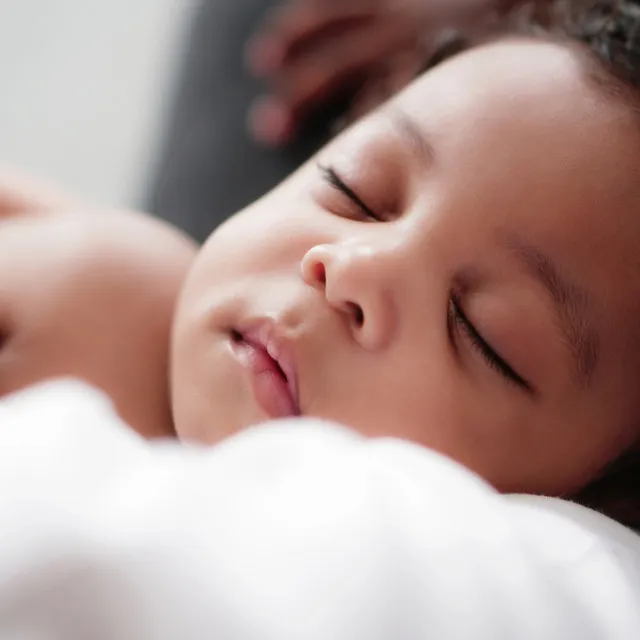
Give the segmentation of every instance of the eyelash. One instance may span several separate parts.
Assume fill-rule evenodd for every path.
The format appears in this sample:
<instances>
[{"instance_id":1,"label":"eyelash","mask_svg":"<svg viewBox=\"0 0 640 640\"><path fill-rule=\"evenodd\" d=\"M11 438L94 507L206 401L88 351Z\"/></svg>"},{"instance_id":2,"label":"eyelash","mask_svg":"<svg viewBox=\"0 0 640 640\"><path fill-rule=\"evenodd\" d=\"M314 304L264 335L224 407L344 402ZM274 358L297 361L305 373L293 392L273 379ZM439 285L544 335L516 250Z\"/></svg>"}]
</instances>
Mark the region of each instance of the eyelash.
<instances>
[{"instance_id":1,"label":"eyelash","mask_svg":"<svg viewBox=\"0 0 640 640\"><path fill-rule=\"evenodd\" d=\"M450 317L452 322L462 329L474 348L478 351L488 365L509 382L530 393L534 392L533 386L521 376L490 346L469 320L461 307L459 300L453 295L450 304Z\"/></svg>"},{"instance_id":2,"label":"eyelash","mask_svg":"<svg viewBox=\"0 0 640 640\"><path fill-rule=\"evenodd\" d=\"M478 351L490 368L498 372L505 380L530 393L534 392L532 385L519 375L486 341L469 320L463 311L458 299L454 296L451 300L450 307L450 314L452 322L462 329L473 347ZM367 218L379 222L385 221L366 205L359 197L340 177L332 167L318 164L318 168L324 180L332 187L344 195L356 205Z\"/></svg>"},{"instance_id":3,"label":"eyelash","mask_svg":"<svg viewBox=\"0 0 640 640\"><path fill-rule=\"evenodd\" d=\"M324 180L332 187L347 197L352 203L356 205L365 216L369 219L378 222L384 222L384 219L379 216L369 207L361 199L340 177L332 167L322 165L318 163L318 168Z\"/></svg>"}]
</instances>

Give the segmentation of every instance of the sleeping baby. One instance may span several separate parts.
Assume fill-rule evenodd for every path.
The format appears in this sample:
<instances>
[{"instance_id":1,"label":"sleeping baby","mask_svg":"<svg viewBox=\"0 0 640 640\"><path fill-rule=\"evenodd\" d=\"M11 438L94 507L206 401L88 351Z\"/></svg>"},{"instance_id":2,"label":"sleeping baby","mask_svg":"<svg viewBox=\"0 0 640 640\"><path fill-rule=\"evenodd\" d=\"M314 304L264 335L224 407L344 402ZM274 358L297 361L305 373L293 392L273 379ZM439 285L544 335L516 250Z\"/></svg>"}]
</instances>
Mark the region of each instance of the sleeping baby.
<instances>
[{"instance_id":1,"label":"sleeping baby","mask_svg":"<svg viewBox=\"0 0 640 640\"><path fill-rule=\"evenodd\" d=\"M0 183L0 362L0 395L5 395L46 379L63 376L79 377L108 393L124 420L146 437L171 436L173 429L168 393L168 346L173 313L180 285L195 253L195 246L175 230L148 217L131 213L109 212L84 215L81 204L39 192L7 176Z\"/></svg>"},{"instance_id":2,"label":"sleeping baby","mask_svg":"<svg viewBox=\"0 0 640 640\"><path fill-rule=\"evenodd\" d=\"M640 69L632 56L635 12L612 17L598 2L592 10L565 16L548 33L499 35L443 61L378 110L338 137L280 187L238 214L211 235L190 268L179 297L173 325L170 374L173 424L180 440L212 444L271 417L306 416L341 423L367 436L393 436L426 446L460 462L502 492L574 497L628 524L639 526L640 330L638 325L640 216ZM49 366L42 375L73 373L105 388L99 369L107 364L133 407L131 422L148 412L164 414L165 336L172 299L191 258L191 248L165 230L145 231L156 223L125 217L79 223L52 216L48 222L20 220L5 233L24 234L28 224L49 225L45 252L33 243L31 256L66 251L75 225L97 225L95 240L125 270L136 266L121 260L119 242L133 253L143 250L161 278L172 276L168 296L159 302L144 280L122 279L128 302L112 302L101 290L114 291L110 282L89 276L96 258L80 271L87 280L86 297L70 294L70 307L59 307L59 325L46 321L37 308L67 277L62 261L33 279L33 328L66 327L67 314L92 313L86 340L73 327L63 341L50 330L45 348L33 342L33 352L72 355L64 345L78 343L78 356L107 340L103 358L59 371ZM17 299L25 295L14 260L9 261ZM137 388L153 379L159 405L151 407L153 396ZM112 244L102 244L109 225L120 238ZM141 419L145 434L167 431Z\"/></svg>"}]
</instances>

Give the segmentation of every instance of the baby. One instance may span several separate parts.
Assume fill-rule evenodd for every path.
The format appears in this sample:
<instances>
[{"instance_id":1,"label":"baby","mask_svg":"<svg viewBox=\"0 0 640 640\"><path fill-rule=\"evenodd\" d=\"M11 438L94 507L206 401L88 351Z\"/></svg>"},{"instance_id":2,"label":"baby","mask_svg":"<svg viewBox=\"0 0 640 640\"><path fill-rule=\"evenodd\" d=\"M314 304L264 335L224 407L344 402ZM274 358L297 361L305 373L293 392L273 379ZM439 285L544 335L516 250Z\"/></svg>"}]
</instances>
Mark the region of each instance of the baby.
<instances>
[{"instance_id":1,"label":"baby","mask_svg":"<svg viewBox=\"0 0 640 640\"><path fill-rule=\"evenodd\" d=\"M2 396L48 378L63 376L79 377L104 390L112 399L121 416L145 437L169 436L174 434L168 397L168 359L171 322L180 285L196 251L195 246L175 230L146 216L117 212L87 215L82 205L48 193L41 192L5 173L0 185L0 390Z\"/></svg>"},{"instance_id":2,"label":"baby","mask_svg":"<svg viewBox=\"0 0 640 640\"><path fill-rule=\"evenodd\" d=\"M176 307L171 354L171 405L178 438L211 444L265 419L299 415L337 421L369 436L393 436L414 441L458 460L502 491L578 497L628 524L638 525L638 479L640 439L640 330L637 322L640 286L640 180L640 65L632 65L618 27L640 22L633 4L611 32L604 2L569 25L590 41L591 49L566 38L522 36L498 38L444 61L376 112L343 134L280 187L230 220L212 235L191 267ZM69 296L74 322L69 337L83 355L105 340L105 353L91 362L89 380L100 385L105 364L118 393L132 401L131 422L144 425L143 434L167 432L167 405L161 399L166 369L163 337L179 283L193 251L164 228L145 236L152 222L119 219L78 223L102 250L106 265L87 248L83 269L121 273L127 251L108 241L108 225L132 225L123 247L150 252L150 267L171 270L171 285L158 300L144 278L118 280L132 309L103 297L95 281ZM86 304L91 322L82 341L74 315ZM126 311L123 338L108 320L113 310ZM37 309L43 291L40 283L31 314L41 328L49 325ZM60 261L69 253L61 244L71 242L61 228L56 233ZM158 406L151 407L154 395L139 390L149 376L157 392ZM66 356L62 341L50 340L46 347ZM17 235L29 228L27 219L15 223Z\"/></svg>"},{"instance_id":3,"label":"baby","mask_svg":"<svg viewBox=\"0 0 640 640\"><path fill-rule=\"evenodd\" d=\"M284 184L231 219L210 237L193 265L182 292L174 327L172 354L172 403L177 433L183 439L214 443L265 418L301 415L336 421L371 436L398 436L431 447L463 463L502 491L574 497L618 461L623 470L606 477L630 481L618 494L638 504L640 449L640 262L640 64L635 58L639 20L637 4L600 2L576 16L566 15L568 31L588 44L559 36L499 38L441 63L376 112L336 139ZM610 481L606 479L585 501L591 503Z\"/></svg>"}]
</instances>

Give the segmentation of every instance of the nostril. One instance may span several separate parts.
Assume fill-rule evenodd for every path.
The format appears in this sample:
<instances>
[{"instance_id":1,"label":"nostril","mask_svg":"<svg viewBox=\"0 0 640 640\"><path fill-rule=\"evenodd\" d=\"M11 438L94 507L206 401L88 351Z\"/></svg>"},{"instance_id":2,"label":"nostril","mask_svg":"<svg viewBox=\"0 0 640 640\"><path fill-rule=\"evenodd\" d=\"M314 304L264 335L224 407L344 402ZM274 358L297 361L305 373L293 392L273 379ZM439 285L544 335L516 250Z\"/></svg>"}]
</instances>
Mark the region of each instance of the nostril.
<instances>
[{"instance_id":1,"label":"nostril","mask_svg":"<svg viewBox=\"0 0 640 640\"><path fill-rule=\"evenodd\" d=\"M364 313L361 307L357 304L352 302L348 302L347 305L350 314L356 327L357 328L361 328L364 323Z\"/></svg>"},{"instance_id":2,"label":"nostril","mask_svg":"<svg viewBox=\"0 0 640 640\"><path fill-rule=\"evenodd\" d=\"M324 264L321 262L317 262L313 267L313 277L316 282L321 285L326 287L326 270Z\"/></svg>"}]
</instances>

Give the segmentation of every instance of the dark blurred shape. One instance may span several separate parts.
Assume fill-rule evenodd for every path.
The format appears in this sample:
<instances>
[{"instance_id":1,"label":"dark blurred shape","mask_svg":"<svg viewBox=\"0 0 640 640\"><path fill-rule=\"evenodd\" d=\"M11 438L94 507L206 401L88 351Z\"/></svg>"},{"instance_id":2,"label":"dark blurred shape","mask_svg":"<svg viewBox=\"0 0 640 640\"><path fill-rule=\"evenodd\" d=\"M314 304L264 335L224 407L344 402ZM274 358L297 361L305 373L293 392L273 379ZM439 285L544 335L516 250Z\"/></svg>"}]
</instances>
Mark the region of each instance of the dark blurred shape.
<instances>
[{"instance_id":1,"label":"dark blurred shape","mask_svg":"<svg viewBox=\"0 0 640 640\"><path fill-rule=\"evenodd\" d=\"M334 117L342 111L343 104L336 104L311 119L306 127L290 145L281 149L262 146L248 136L246 123L250 105L265 91L260 82L249 76L244 67L244 47L270 8L278 4L277 0L205 0L195 13L172 107L162 153L147 205L149 211L181 228L199 241L203 241L211 231L228 217L265 193L287 176L314 153L328 138Z\"/></svg>"}]
</instances>

